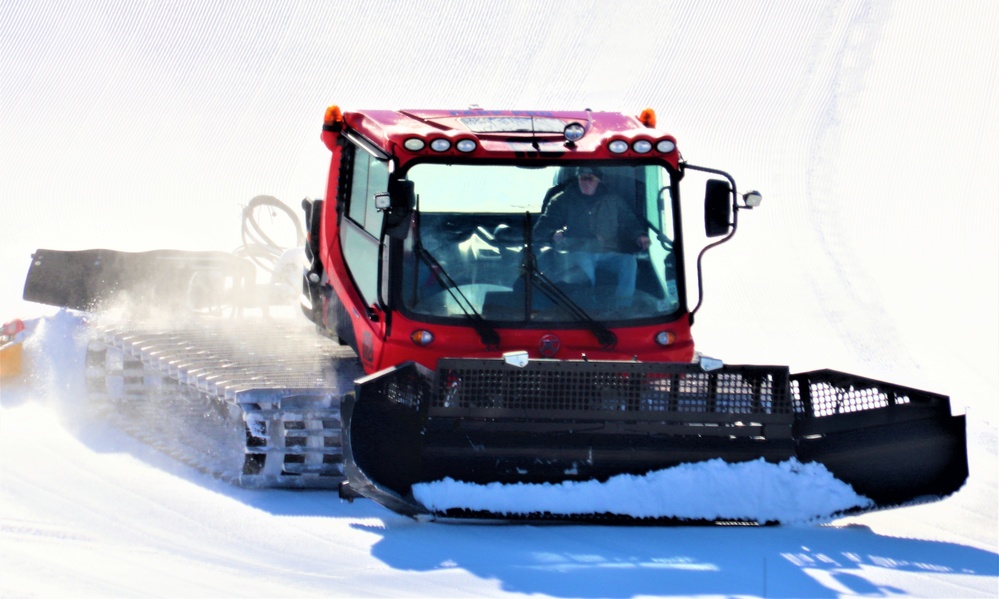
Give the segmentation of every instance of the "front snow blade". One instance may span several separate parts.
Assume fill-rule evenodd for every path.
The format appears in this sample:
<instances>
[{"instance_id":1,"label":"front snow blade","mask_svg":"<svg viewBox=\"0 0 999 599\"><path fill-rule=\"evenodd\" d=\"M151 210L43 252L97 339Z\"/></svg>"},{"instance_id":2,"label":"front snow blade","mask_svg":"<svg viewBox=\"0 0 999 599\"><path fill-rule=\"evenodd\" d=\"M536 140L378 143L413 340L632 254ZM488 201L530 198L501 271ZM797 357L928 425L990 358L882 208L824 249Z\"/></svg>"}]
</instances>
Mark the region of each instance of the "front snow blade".
<instances>
[{"instance_id":1,"label":"front snow blade","mask_svg":"<svg viewBox=\"0 0 999 599\"><path fill-rule=\"evenodd\" d=\"M342 443L347 490L341 488L341 495L347 497L357 494L370 498L398 513L414 517L430 512L412 497L411 486L419 480L420 462L423 447L421 430L424 419L420 414L420 406L427 403L433 372L413 361L357 380L354 394L349 394L341 401Z\"/></svg>"},{"instance_id":2,"label":"front snow blade","mask_svg":"<svg viewBox=\"0 0 999 599\"><path fill-rule=\"evenodd\" d=\"M798 440L798 456L801 461L815 461L823 464L839 479L850 484L857 493L868 497L881 507L899 505L924 497L942 497L957 491L968 477L965 416L951 416L950 400L946 396L829 370L820 370L793 375L792 382L804 410L797 422L795 435Z\"/></svg>"},{"instance_id":3,"label":"front snow blade","mask_svg":"<svg viewBox=\"0 0 999 599\"><path fill-rule=\"evenodd\" d=\"M343 409L345 471L350 489L405 515L415 516L579 520L630 520L625 509L589 514L560 514L524 506L523 511L485 512L477 507L430 509L414 497L414 485L450 480L480 485L607 480L618 475L645 475L682 465L721 460L732 464L764 461L770 464L818 463L866 498L854 508L837 508L834 513L863 511L953 493L967 477L964 418L951 416L947 397L829 371L791 376L785 366L728 366L707 373L695 364L535 360L522 368L491 359L442 359L436 373L411 362L361 379ZM652 518L672 522L684 517L666 513ZM814 518L830 517L833 513L815 513ZM621 496L622 505L636 500Z\"/></svg>"},{"instance_id":4,"label":"front snow blade","mask_svg":"<svg viewBox=\"0 0 999 599\"><path fill-rule=\"evenodd\" d=\"M40 249L33 254L22 297L28 301L75 309L93 311L127 300L131 306L172 310L181 308L202 309L229 303L231 297L239 297L243 291L254 284L256 274L252 264L230 253L169 250L158 250L134 253L102 249L71 251Z\"/></svg>"}]
</instances>

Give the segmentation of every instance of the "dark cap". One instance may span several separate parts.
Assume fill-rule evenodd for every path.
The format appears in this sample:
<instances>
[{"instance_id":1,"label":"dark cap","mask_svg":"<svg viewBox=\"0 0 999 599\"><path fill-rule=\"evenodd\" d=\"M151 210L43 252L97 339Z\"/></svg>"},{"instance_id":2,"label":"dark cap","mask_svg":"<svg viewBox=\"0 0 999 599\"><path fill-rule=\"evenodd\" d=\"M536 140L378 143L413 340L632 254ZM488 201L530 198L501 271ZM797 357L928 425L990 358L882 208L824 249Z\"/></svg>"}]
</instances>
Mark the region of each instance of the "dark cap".
<instances>
[{"instance_id":1,"label":"dark cap","mask_svg":"<svg viewBox=\"0 0 999 599\"><path fill-rule=\"evenodd\" d=\"M603 175L601 167L591 166L581 166L576 168L576 176L579 177L585 175L592 175L602 179Z\"/></svg>"}]
</instances>

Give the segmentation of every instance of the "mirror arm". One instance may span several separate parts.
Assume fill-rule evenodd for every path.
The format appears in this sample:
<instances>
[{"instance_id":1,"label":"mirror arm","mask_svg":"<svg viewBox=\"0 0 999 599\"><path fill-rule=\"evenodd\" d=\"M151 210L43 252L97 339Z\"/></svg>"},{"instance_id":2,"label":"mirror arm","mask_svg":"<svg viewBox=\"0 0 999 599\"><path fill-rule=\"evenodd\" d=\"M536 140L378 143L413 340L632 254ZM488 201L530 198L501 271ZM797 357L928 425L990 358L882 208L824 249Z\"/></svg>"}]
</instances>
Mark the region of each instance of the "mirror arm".
<instances>
[{"instance_id":1,"label":"mirror arm","mask_svg":"<svg viewBox=\"0 0 999 599\"><path fill-rule=\"evenodd\" d=\"M703 257L707 251L728 241L733 237L737 229L739 207L736 201L738 197L736 183L733 177L727 172L715 169L693 165L685 163L684 168L718 175L726 178L731 186L732 208L732 218L731 229L727 235L720 239L705 246L699 253L696 262L696 270L698 294L698 302L689 314L689 324L693 324L695 315L702 305L704 297L702 267Z\"/></svg>"}]
</instances>

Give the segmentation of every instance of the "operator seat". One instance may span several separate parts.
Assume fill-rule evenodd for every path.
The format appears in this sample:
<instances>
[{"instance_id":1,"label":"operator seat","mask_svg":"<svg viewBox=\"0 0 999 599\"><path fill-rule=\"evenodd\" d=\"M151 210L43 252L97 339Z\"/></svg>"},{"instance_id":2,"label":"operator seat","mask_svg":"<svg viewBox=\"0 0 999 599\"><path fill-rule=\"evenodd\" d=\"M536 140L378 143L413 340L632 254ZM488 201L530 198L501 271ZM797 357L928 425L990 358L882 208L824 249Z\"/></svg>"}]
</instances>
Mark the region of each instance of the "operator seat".
<instances>
[{"instance_id":1,"label":"operator seat","mask_svg":"<svg viewBox=\"0 0 999 599\"><path fill-rule=\"evenodd\" d=\"M560 167L555 177L554 186L547 191L543 199L540 214L544 214L548 205L553 197L564 190L574 179L575 167Z\"/></svg>"}]
</instances>

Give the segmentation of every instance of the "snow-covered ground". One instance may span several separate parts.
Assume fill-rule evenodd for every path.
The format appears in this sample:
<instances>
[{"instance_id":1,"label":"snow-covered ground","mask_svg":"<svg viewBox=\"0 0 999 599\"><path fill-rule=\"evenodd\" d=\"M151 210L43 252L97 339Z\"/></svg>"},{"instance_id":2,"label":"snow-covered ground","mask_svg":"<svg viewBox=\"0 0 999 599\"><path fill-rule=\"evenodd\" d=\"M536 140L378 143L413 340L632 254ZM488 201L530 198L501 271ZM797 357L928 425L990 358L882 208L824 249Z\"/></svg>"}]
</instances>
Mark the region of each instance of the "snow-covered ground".
<instances>
[{"instance_id":1,"label":"snow-covered ground","mask_svg":"<svg viewBox=\"0 0 999 599\"><path fill-rule=\"evenodd\" d=\"M40 322L45 351L29 352L30 378L0 387L0 596L426 596L527 595L565 597L705 596L996 596L999 592L999 544L997 540L997 401L999 397L999 227L999 5L990 0L942 4L848 0L827 3L609 2L397 2L385 0L269 6L220 3L41 3L15 0L0 5L0 191L4 195L0 258L0 319L48 313L18 299L31 251L36 248L231 249L238 245L240 207L260 193L289 202L324 193L327 153L318 138L321 115L330 102L348 108L459 107L637 110L652 105L691 163L728 169L745 189L761 189L765 205L742 216L737 239L706 258L706 301L694 329L701 350L731 363L789 363L794 371L830 367L950 394L956 411L967 412L971 474L967 486L945 501L812 525L694 528L442 524L413 522L365 501L342 503L331 492L243 491L199 474L91 417L84 406L79 347L63 314Z\"/></svg>"}]
</instances>

